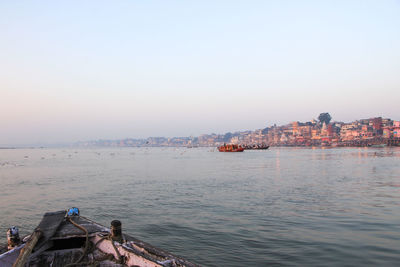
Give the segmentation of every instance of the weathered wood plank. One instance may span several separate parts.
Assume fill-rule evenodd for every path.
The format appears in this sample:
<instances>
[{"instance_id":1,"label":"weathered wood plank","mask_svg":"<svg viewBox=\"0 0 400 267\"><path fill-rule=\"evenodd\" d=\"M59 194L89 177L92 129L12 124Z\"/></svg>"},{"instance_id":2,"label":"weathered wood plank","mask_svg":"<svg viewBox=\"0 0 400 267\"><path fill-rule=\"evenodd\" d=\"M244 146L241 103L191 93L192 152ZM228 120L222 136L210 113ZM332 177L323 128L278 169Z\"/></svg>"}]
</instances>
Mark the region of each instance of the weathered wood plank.
<instances>
[{"instance_id":1,"label":"weathered wood plank","mask_svg":"<svg viewBox=\"0 0 400 267\"><path fill-rule=\"evenodd\" d=\"M65 217L66 211L56 211L58 212L53 212L45 213L42 220L37 228L42 232L42 236L41 238L34 249L34 251L37 250L43 245L53 236Z\"/></svg>"},{"instance_id":2,"label":"weathered wood plank","mask_svg":"<svg viewBox=\"0 0 400 267\"><path fill-rule=\"evenodd\" d=\"M21 251L18 257L13 265L13 267L23 267L27 261L33 249L37 243L39 239L42 235L43 234L40 230L36 229L34 233L31 236L29 240Z\"/></svg>"}]
</instances>

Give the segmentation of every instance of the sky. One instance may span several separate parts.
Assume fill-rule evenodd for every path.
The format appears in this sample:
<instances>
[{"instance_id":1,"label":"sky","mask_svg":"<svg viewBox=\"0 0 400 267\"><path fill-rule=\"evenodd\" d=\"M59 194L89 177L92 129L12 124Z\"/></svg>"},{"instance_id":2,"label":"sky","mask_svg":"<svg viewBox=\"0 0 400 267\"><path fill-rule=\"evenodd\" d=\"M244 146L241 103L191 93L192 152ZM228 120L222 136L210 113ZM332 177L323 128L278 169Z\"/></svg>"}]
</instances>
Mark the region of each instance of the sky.
<instances>
[{"instance_id":1,"label":"sky","mask_svg":"<svg viewBox=\"0 0 400 267\"><path fill-rule=\"evenodd\" d=\"M329 112L334 120L348 122L359 119L380 116L400 121L400 0L365 1L328 1L252 0L150 1L0 1L0 145L11 145L43 143L47 144L101 139L146 138L152 136L196 136L209 133L221 133L260 129L275 124L280 125L295 121L309 121L323 112Z\"/></svg>"}]
</instances>

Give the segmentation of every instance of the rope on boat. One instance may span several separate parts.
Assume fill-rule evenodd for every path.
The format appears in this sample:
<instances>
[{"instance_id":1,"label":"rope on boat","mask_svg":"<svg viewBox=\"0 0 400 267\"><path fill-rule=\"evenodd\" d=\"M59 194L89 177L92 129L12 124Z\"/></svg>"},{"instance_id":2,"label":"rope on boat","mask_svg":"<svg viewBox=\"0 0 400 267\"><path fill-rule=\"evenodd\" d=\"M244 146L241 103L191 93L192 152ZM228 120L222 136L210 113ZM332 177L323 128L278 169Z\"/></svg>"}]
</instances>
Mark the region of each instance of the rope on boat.
<instances>
[{"instance_id":1,"label":"rope on boat","mask_svg":"<svg viewBox=\"0 0 400 267\"><path fill-rule=\"evenodd\" d=\"M96 248L98 244L107 239L108 240L110 241L117 255L118 259L117 258L117 263L123 263L123 257L119 252L119 251L116 246L115 247L114 241L109 233L108 235L103 237L96 242L94 246L94 248Z\"/></svg>"},{"instance_id":2,"label":"rope on boat","mask_svg":"<svg viewBox=\"0 0 400 267\"><path fill-rule=\"evenodd\" d=\"M79 265L79 263L86 255L88 250L89 244L89 238L87 229L73 221L71 218L71 217L68 216L67 219L69 222L79 229L85 232L86 239L84 251L80 258L75 262L70 264L66 265L66 267Z\"/></svg>"},{"instance_id":3,"label":"rope on boat","mask_svg":"<svg viewBox=\"0 0 400 267\"><path fill-rule=\"evenodd\" d=\"M120 253L119 252L119 251L116 247L114 243L114 241L111 237L110 235L108 238L110 240L113 247L118 257L117 263L123 263L123 258L122 258Z\"/></svg>"},{"instance_id":4,"label":"rope on boat","mask_svg":"<svg viewBox=\"0 0 400 267\"><path fill-rule=\"evenodd\" d=\"M75 262L67 265L64 267L69 267L82 265L89 266L97 266L97 264L101 262L100 261L109 259L110 260L114 258L114 255L110 254L105 254L104 258L96 260L92 263L88 262L81 262L83 258L87 255L89 246L89 238L87 229L80 225L75 222L68 215L67 219L69 222L79 229L85 232L86 239L85 243L85 247L83 253L79 259ZM124 259L115 245L113 240L111 234L107 234L109 235L103 237L95 243L94 248L95 249L99 243L106 239L110 241L117 255L117 263L123 263Z\"/></svg>"}]
</instances>

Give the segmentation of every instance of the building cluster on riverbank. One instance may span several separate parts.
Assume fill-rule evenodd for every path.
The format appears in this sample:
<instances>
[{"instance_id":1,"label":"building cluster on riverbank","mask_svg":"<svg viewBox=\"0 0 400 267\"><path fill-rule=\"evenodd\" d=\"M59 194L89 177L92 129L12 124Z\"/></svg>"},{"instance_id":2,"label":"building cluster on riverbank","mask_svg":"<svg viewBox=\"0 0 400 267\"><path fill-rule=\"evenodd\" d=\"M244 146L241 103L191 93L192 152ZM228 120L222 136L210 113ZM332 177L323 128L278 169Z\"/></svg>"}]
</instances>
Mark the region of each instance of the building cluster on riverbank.
<instances>
[{"instance_id":1,"label":"building cluster on riverbank","mask_svg":"<svg viewBox=\"0 0 400 267\"><path fill-rule=\"evenodd\" d=\"M289 124L281 126L274 126L254 131L248 131L222 135L203 135L198 138L199 145L210 145L221 144L222 142L244 144L267 144L273 146L363 146L386 145L400 145L400 121L394 121L390 119L384 119L380 117L364 119L348 123L339 122L327 123L314 120L307 122L293 122Z\"/></svg>"},{"instance_id":2,"label":"building cluster on riverbank","mask_svg":"<svg viewBox=\"0 0 400 267\"><path fill-rule=\"evenodd\" d=\"M377 117L376 118L364 119L348 123L340 122L335 122L329 123L313 120L306 122L293 122L289 124L280 126L273 126L253 131L244 131L232 133L220 134L204 134L197 137L175 137L171 138L161 137L152 137L144 139L102 140L87 142L82 142L78 145L89 146L183 146L189 147L206 146L217 146L225 143L244 144L242 145L264 144L272 146L372 146L379 145L400 146L400 122L385 118Z\"/></svg>"},{"instance_id":3,"label":"building cluster on riverbank","mask_svg":"<svg viewBox=\"0 0 400 267\"><path fill-rule=\"evenodd\" d=\"M337 122L329 123L322 123L314 120L306 123L294 122L284 126L274 126L261 130L259 134L263 141L271 145L280 146L361 146L384 145L397 145L400 138L400 121L393 121L389 119L384 119L379 117L375 118L358 120L350 123Z\"/></svg>"}]
</instances>

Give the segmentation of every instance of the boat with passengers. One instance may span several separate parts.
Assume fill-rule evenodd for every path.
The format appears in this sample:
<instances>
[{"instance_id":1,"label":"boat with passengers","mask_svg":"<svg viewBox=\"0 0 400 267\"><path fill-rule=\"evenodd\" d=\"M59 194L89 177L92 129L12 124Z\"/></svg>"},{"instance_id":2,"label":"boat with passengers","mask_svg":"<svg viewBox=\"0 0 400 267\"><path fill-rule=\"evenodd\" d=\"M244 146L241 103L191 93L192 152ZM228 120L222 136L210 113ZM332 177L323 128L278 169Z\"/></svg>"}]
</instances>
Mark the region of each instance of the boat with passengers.
<instances>
[{"instance_id":1,"label":"boat with passengers","mask_svg":"<svg viewBox=\"0 0 400 267\"><path fill-rule=\"evenodd\" d=\"M244 147L241 146L236 144L225 144L223 145L218 147L219 152L242 152L244 151Z\"/></svg>"}]
</instances>

